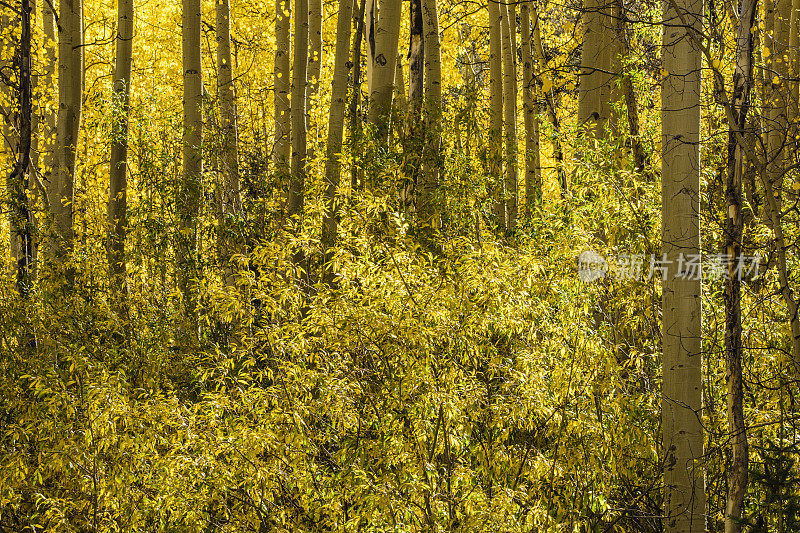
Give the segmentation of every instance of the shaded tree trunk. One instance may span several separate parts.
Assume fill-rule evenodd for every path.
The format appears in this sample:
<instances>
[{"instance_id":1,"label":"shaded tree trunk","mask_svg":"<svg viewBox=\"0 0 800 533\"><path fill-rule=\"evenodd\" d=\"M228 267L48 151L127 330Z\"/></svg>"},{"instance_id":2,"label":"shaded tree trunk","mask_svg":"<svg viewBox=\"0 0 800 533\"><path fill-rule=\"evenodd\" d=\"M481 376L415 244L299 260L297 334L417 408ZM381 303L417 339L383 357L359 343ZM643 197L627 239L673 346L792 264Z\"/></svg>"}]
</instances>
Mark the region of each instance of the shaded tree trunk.
<instances>
[{"instance_id":1,"label":"shaded tree trunk","mask_svg":"<svg viewBox=\"0 0 800 533\"><path fill-rule=\"evenodd\" d=\"M131 86L132 44L134 24L134 9L133 0L118 0L118 14L116 44L116 59L114 72L112 134L110 156L110 185L107 212L109 231L107 250L107 258L109 265L111 296L116 311L123 317L127 317L127 286L125 244L127 228L127 181L129 109Z\"/></svg>"},{"instance_id":2,"label":"shaded tree trunk","mask_svg":"<svg viewBox=\"0 0 800 533\"><path fill-rule=\"evenodd\" d=\"M72 280L74 271L71 257L74 244L74 179L76 164L76 152L81 121L84 55L83 38L83 19L82 0L61 0L59 12L59 65L58 86L59 100L52 181L52 194L49 204L54 221L54 236L51 248L51 258L56 264L66 266L65 275L69 285Z\"/></svg>"},{"instance_id":3,"label":"shaded tree trunk","mask_svg":"<svg viewBox=\"0 0 800 533\"><path fill-rule=\"evenodd\" d=\"M520 6L521 40L521 54L523 65L523 108L525 131L525 182L526 214L529 218L541 203L542 191L542 185L539 143L539 108L536 93L536 80L534 74L534 63L532 51L532 39L530 17L530 2L524 2Z\"/></svg>"},{"instance_id":4,"label":"shaded tree trunk","mask_svg":"<svg viewBox=\"0 0 800 533\"><path fill-rule=\"evenodd\" d=\"M239 170L237 108L234 77L232 71L230 5L229 0L216 0L217 63L218 93L220 112L220 124L223 144L220 156L223 179L221 204L222 224L220 228L223 237L220 244L221 258L225 266L225 284L230 287L235 286L235 274L236 268L233 262L234 255L243 253L243 238L238 234L239 220L242 213L242 202Z\"/></svg>"},{"instance_id":5,"label":"shaded tree trunk","mask_svg":"<svg viewBox=\"0 0 800 533\"><path fill-rule=\"evenodd\" d=\"M361 51L365 28L365 18L366 0L361 0L360 7L354 17L354 23L356 27L356 34L353 45L351 55L351 62L353 66L353 86L349 109L350 131L350 138L351 152L355 153L360 142L361 138L361 125L359 111L359 106L361 99ZM354 191L359 188L359 180L360 169L358 165L353 164L351 170L351 190ZM360 185L363 188L363 179Z\"/></svg>"},{"instance_id":6,"label":"shaded tree trunk","mask_svg":"<svg viewBox=\"0 0 800 533\"><path fill-rule=\"evenodd\" d=\"M425 59L424 30L422 7L422 0L410 0L409 17L410 21L408 98L407 135L404 150L406 155L405 172L409 178L409 182L405 188L405 206L410 207L412 200L411 195L416 193L417 187L421 186L420 173L422 162L422 152L424 144L424 130L422 120L422 112L424 88Z\"/></svg>"},{"instance_id":7,"label":"shaded tree trunk","mask_svg":"<svg viewBox=\"0 0 800 533\"><path fill-rule=\"evenodd\" d=\"M309 28L308 19L308 0L295 0L294 46L292 80L291 105L292 148L291 173L287 211L289 218L301 215L304 207L304 198L307 149L307 73Z\"/></svg>"},{"instance_id":8,"label":"shaded tree trunk","mask_svg":"<svg viewBox=\"0 0 800 533\"><path fill-rule=\"evenodd\" d=\"M31 291L33 260L33 243L32 220L28 197L28 182L26 176L30 163L32 136L32 103L31 74L32 70L31 37L31 6L29 0L20 0L20 15L21 31L19 47L13 65L18 74L17 82L18 130L17 157L7 181L11 206L10 227L11 237L14 242L13 248L16 252L16 284L20 297L27 299Z\"/></svg>"},{"instance_id":9,"label":"shaded tree trunk","mask_svg":"<svg viewBox=\"0 0 800 533\"><path fill-rule=\"evenodd\" d=\"M417 206L419 220L423 228L432 228L437 225L434 198L435 191L438 185L441 165L442 98L441 85L441 48L438 11L436 0L422 0L425 57L424 61L425 69L424 79L425 125L424 133L425 139L423 155L423 168Z\"/></svg>"},{"instance_id":10,"label":"shaded tree trunk","mask_svg":"<svg viewBox=\"0 0 800 533\"><path fill-rule=\"evenodd\" d=\"M203 133L203 91L201 49L201 0L183 0L182 15L183 90L183 138L182 142L183 174L177 205L179 224L179 232L177 240L177 251L178 282L184 301L184 320L181 331L181 342L185 345L196 345L199 341L199 328L196 289L195 285L200 275L198 264L198 237L203 165L202 153Z\"/></svg>"},{"instance_id":11,"label":"shaded tree trunk","mask_svg":"<svg viewBox=\"0 0 800 533\"><path fill-rule=\"evenodd\" d=\"M742 510L748 482L748 446L743 406L742 360L743 356L741 310L741 276L738 266L741 259L743 226L742 207L742 180L744 169L743 148L739 145L738 136L743 135L747 126L747 117L753 80L752 76L753 40L752 25L756 13L758 0L742 0L736 39L736 63L733 77L732 112L736 122L729 124L727 174L725 196L727 208L723 252L728 256L728 274L724 288L723 297L725 312L725 363L727 392L726 396L728 425L731 436L732 459L728 477L728 490L725 515L725 533L741 533L743 519Z\"/></svg>"},{"instance_id":12,"label":"shaded tree trunk","mask_svg":"<svg viewBox=\"0 0 800 533\"><path fill-rule=\"evenodd\" d=\"M516 227L518 211L518 179L517 130L517 82L515 60L516 53L512 28L511 19L516 17L513 4L500 4L500 8L502 20L501 32L502 38L503 72L504 112L505 145L506 154L505 193L505 229L511 231Z\"/></svg>"},{"instance_id":13,"label":"shaded tree trunk","mask_svg":"<svg viewBox=\"0 0 800 533\"><path fill-rule=\"evenodd\" d=\"M328 121L327 158L325 168L325 210L323 216L321 242L324 255L324 281L329 284L333 283L332 258L332 249L336 241L338 222L340 170L340 158L342 146L348 79L348 58L350 51L351 20L354 0L340 0L337 24L337 32L330 106Z\"/></svg>"}]
</instances>

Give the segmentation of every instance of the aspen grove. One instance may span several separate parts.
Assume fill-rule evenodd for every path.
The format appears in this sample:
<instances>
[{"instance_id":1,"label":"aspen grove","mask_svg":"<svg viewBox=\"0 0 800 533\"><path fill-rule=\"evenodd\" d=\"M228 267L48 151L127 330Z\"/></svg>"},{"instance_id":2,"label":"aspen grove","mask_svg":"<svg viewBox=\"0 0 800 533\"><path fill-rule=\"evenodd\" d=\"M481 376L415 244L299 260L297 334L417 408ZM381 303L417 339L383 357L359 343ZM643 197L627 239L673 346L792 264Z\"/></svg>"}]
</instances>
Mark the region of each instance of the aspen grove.
<instances>
[{"instance_id":1,"label":"aspen grove","mask_svg":"<svg viewBox=\"0 0 800 533\"><path fill-rule=\"evenodd\" d=\"M800 525L800 0L213 0L0 0L0 482L0 532L290 532L793 533Z\"/></svg>"}]
</instances>

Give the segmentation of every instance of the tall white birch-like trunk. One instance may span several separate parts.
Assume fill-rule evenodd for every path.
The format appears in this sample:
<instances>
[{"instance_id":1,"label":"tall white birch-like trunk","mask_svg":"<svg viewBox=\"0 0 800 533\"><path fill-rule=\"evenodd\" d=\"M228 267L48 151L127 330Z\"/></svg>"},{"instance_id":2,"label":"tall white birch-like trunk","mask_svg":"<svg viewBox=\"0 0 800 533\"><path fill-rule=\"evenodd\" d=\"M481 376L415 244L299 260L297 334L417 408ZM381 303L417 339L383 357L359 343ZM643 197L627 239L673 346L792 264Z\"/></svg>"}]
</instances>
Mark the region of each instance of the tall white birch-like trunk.
<instances>
[{"instance_id":1,"label":"tall white birch-like trunk","mask_svg":"<svg viewBox=\"0 0 800 533\"><path fill-rule=\"evenodd\" d=\"M662 287L663 390L662 419L664 462L664 528L667 533L704 533L706 528L705 489L702 412L701 279L687 265L686 261L700 255L699 193L700 189L700 139L701 53L699 45L703 5L703 0L665 0L662 66L667 73L662 84L662 252L668 263Z\"/></svg>"},{"instance_id":2,"label":"tall white birch-like trunk","mask_svg":"<svg viewBox=\"0 0 800 533\"><path fill-rule=\"evenodd\" d=\"M375 142L379 145L386 145L388 141L388 134L390 126L392 100L394 89L394 83L401 19L402 0L383 0L380 5L380 13L375 29L375 54L373 65L372 83L368 119L374 130Z\"/></svg>"}]
</instances>

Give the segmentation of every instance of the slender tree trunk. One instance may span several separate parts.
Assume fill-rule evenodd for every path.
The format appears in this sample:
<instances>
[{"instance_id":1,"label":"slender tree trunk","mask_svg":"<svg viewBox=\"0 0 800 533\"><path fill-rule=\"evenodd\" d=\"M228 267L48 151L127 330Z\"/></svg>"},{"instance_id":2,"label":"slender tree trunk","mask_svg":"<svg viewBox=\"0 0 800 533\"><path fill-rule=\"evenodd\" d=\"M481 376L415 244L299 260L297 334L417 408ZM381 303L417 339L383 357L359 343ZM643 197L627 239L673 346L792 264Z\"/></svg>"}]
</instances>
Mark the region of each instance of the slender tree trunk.
<instances>
[{"instance_id":1,"label":"slender tree trunk","mask_svg":"<svg viewBox=\"0 0 800 533\"><path fill-rule=\"evenodd\" d=\"M434 195L438 184L441 165L442 98L441 85L441 48L438 12L436 0L422 0L425 60L424 90L425 114L425 142L423 154L423 169L417 205L419 218L423 228L432 228L436 226L436 210L434 204Z\"/></svg>"},{"instance_id":2,"label":"slender tree trunk","mask_svg":"<svg viewBox=\"0 0 800 533\"><path fill-rule=\"evenodd\" d=\"M752 73L753 43L752 25L756 13L758 0L742 0L736 39L736 64L733 78L732 113L737 121L729 125L726 197L727 213L724 240L724 252L728 257L728 274L725 284L723 296L725 311L725 360L727 391L727 410L729 430L731 434L732 462L728 477L728 490L725 517L725 533L742 533L742 509L748 482L748 446L743 407L742 361L741 284L739 265L741 257L743 225L742 208L742 180L744 163L743 150L738 141L738 136L745 134L753 80Z\"/></svg>"},{"instance_id":3,"label":"slender tree trunk","mask_svg":"<svg viewBox=\"0 0 800 533\"><path fill-rule=\"evenodd\" d=\"M626 106L629 136L634 160L634 167L638 172L643 172L648 162L648 158L641 141L639 119L638 105L632 78L623 66L624 60L628 58L630 51L627 24L627 15L622 0L613 0L612 8L616 34L616 50L619 55L619 59L616 63L619 67L619 76L622 94Z\"/></svg>"},{"instance_id":4,"label":"slender tree trunk","mask_svg":"<svg viewBox=\"0 0 800 533\"><path fill-rule=\"evenodd\" d=\"M391 143L391 136L396 134L402 142L404 137L404 130L405 122L408 111L408 104L405 93L405 81L402 62L402 55L398 52L396 61L394 83L394 103L392 111L392 123L393 127L390 133L390 145Z\"/></svg>"},{"instance_id":5,"label":"slender tree trunk","mask_svg":"<svg viewBox=\"0 0 800 533\"><path fill-rule=\"evenodd\" d=\"M378 12L378 5L377 0L367 0L365 7L366 11L363 15L365 25L366 39L366 70L367 92L368 98L372 99L374 64L376 53L376 23Z\"/></svg>"},{"instance_id":6,"label":"slender tree trunk","mask_svg":"<svg viewBox=\"0 0 800 533\"><path fill-rule=\"evenodd\" d=\"M390 126L391 110L401 18L402 0L383 0L380 7L380 13L375 30L375 55L373 65L372 84L368 120L374 129L375 140L379 146L385 146L388 142L388 134Z\"/></svg>"},{"instance_id":7,"label":"slender tree trunk","mask_svg":"<svg viewBox=\"0 0 800 533\"><path fill-rule=\"evenodd\" d=\"M489 86L490 98L488 144L488 157L489 175L491 180L492 196L496 221L499 227L506 227L506 215L504 197L504 182L502 174L502 145L503 123L503 83L502 60L502 23L501 8L498 2L488 0L488 11L490 27L489 64Z\"/></svg>"},{"instance_id":8,"label":"slender tree trunk","mask_svg":"<svg viewBox=\"0 0 800 533\"><path fill-rule=\"evenodd\" d=\"M350 129L350 145L351 153L357 153L361 137L361 125L359 111L359 106L361 98L361 52L362 44L365 28L365 20L366 0L361 0L358 10L354 17L354 23L356 27L356 34L353 45L351 55L351 62L353 66L353 85L349 111ZM351 170L351 190L354 191L359 188L359 175L361 170L357 164L353 164Z\"/></svg>"},{"instance_id":9,"label":"slender tree trunk","mask_svg":"<svg viewBox=\"0 0 800 533\"><path fill-rule=\"evenodd\" d=\"M18 73L18 126L19 138L16 161L8 178L8 185L11 208L11 220L10 229L16 252L16 273L17 289L22 299L27 299L31 290L33 261L33 243L32 220L28 198L26 173L30 164L32 136L32 105L31 82L32 63L31 44L31 6L29 0L20 0L20 11L21 32L18 52L15 57L14 68Z\"/></svg>"},{"instance_id":10,"label":"slender tree trunk","mask_svg":"<svg viewBox=\"0 0 800 533\"><path fill-rule=\"evenodd\" d=\"M183 0L182 13L183 26L182 33L183 73L183 175L177 206L179 221L179 232L177 240L177 251L178 282L184 301L184 323L182 327L182 342L187 345L196 345L199 341L199 328L196 289L195 284L200 274L198 267L198 220L200 213L203 164L202 154L203 132L203 92L201 50L201 0Z\"/></svg>"},{"instance_id":11,"label":"slender tree trunk","mask_svg":"<svg viewBox=\"0 0 800 533\"><path fill-rule=\"evenodd\" d=\"M327 158L325 168L325 209L323 217L321 242L325 258L323 280L330 285L333 281L332 260L332 248L336 242L339 202L340 165L348 81L348 58L350 51L351 20L354 0L340 0L339 5L335 55L328 123Z\"/></svg>"},{"instance_id":12,"label":"slender tree trunk","mask_svg":"<svg viewBox=\"0 0 800 533\"><path fill-rule=\"evenodd\" d=\"M109 229L107 256L109 267L112 299L117 312L123 316L127 316L127 286L125 246L127 227L127 167L128 145L128 123L131 83L132 45L134 22L134 9L133 0L118 0L118 15L116 45L116 57L113 87L113 111L110 159L110 186L107 210Z\"/></svg>"},{"instance_id":13,"label":"slender tree trunk","mask_svg":"<svg viewBox=\"0 0 800 533\"><path fill-rule=\"evenodd\" d=\"M291 130L290 119L291 107L289 99L291 82L290 81L290 59L291 47L290 30L291 0L276 0L276 17L275 22L276 44L273 78L274 82L274 117L275 129L274 148L272 156L276 177L282 191L288 184L290 172L291 148Z\"/></svg>"},{"instance_id":14,"label":"slender tree trunk","mask_svg":"<svg viewBox=\"0 0 800 533\"><path fill-rule=\"evenodd\" d=\"M540 205L542 192L541 169L539 147L539 119L538 114L539 108L536 96L536 82L534 74L534 63L532 51L532 39L530 17L530 2L523 2L520 6L521 40L521 54L523 66L523 108L525 131L525 180L526 216L531 217L535 209Z\"/></svg>"},{"instance_id":15,"label":"slender tree trunk","mask_svg":"<svg viewBox=\"0 0 800 533\"><path fill-rule=\"evenodd\" d=\"M294 46L291 102L292 136L292 150L291 173L287 214L290 218L301 215L304 207L304 197L307 149L307 70L309 29L308 18L308 0L295 0Z\"/></svg>"},{"instance_id":16,"label":"slender tree trunk","mask_svg":"<svg viewBox=\"0 0 800 533\"><path fill-rule=\"evenodd\" d=\"M505 143L506 153L505 197L506 230L511 231L516 227L518 211L518 169L517 140L517 79L516 74L514 40L512 32L511 17L515 18L515 11L513 5L505 4L500 5L502 21L501 31L502 37L504 112Z\"/></svg>"},{"instance_id":17,"label":"slender tree trunk","mask_svg":"<svg viewBox=\"0 0 800 533\"><path fill-rule=\"evenodd\" d=\"M608 104L607 100L610 78L610 54L609 56L611 25L608 10L607 0L584 0L583 9L583 29L581 67L579 79L578 118L579 125L584 126L589 134L598 138L602 136L607 121Z\"/></svg>"},{"instance_id":18,"label":"slender tree trunk","mask_svg":"<svg viewBox=\"0 0 800 533\"><path fill-rule=\"evenodd\" d=\"M700 257L699 203L700 82L701 53L697 43L701 38L702 0L669 0L665 3L662 66L669 74L662 83L662 251L668 263L663 283L663 379L662 424L664 454L664 525L666 533L704 533L706 524L702 410L701 279L685 266L685 261Z\"/></svg>"},{"instance_id":19,"label":"slender tree trunk","mask_svg":"<svg viewBox=\"0 0 800 533\"><path fill-rule=\"evenodd\" d=\"M409 109L407 116L407 136L405 145L406 161L406 174L409 178L409 183L405 190L405 206L410 207L412 200L411 196L416 193L418 187L422 185L420 175L424 142L424 130L422 120L422 112L424 88L425 59L424 30L422 6L422 0L410 0L409 16L410 20L409 61L408 97Z\"/></svg>"},{"instance_id":20,"label":"slender tree trunk","mask_svg":"<svg viewBox=\"0 0 800 533\"><path fill-rule=\"evenodd\" d=\"M238 233L238 222L242 212L242 202L239 171L237 109L234 78L232 73L230 5L229 0L216 0L217 61L218 91L220 110L220 124L223 144L220 156L223 179L221 205L223 223L220 228L223 235L221 244L222 260L225 265L225 282L230 287L234 286L236 268L233 262L234 255L244 253L243 240Z\"/></svg>"},{"instance_id":21,"label":"slender tree trunk","mask_svg":"<svg viewBox=\"0 0 800 533\"><path fill-rule=\"evenodd\" d=\"M59 74L58 78L59 100L53 174L53 194L49 202L55 225L54 230L54 241L51 250L54 265L61 265L64 270L67 282L71 284L74 270L71 257L74 244L74 179L76 164L76 152L80 128L83 85L83 21L82 0L61 0L59 12Z\"/></svg>"}]
</instances>

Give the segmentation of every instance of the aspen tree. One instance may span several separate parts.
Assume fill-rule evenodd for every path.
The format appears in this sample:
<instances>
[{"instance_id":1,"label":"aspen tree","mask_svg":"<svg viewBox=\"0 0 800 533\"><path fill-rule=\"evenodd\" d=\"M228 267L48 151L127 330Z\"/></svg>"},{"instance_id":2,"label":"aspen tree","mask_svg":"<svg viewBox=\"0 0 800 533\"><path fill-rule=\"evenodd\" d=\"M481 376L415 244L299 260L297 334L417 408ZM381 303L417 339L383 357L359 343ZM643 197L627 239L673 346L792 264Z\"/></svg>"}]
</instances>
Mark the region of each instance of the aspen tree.
<instances>
[{"instance_id":1,"label":"aspen tree","mask_svg":"<svg viewBox=\"0 0 800 533\"><path fill-rule=\"evenodd\" d=\"M748 482L748 445L743 406L742 356L741 275L737 266L741 260L743 227L742 204L742 180L744 169L744 151L738 140L747 127L747 118L753 81L753 22L757 8L758 0L742 0L736 39L736 61L733 79L731 109L735 122L729 124L726 187L725 191L726 215L723 251L727 256L728 270L723 293L725 312L725 365L728 426L731 436L732 459L728 477L728 491L725 512L725 533L741 533L743 518L742 510Z\"/></svg>"},{"instance_id":2,"label":"aspen tree","mask_svg":"<svg viewBox=\"0 0 800 533\"><path fill-rule=\"evenodd\" d=\"M536 96L536 82L534 72L530 15L530 2L523 2L520 6L521 44L521 54L523 66L523 109L525 132L525 193L526 203L525 207L527 216L531 216L535 207L539 206L542 192L541 169L539 147L539 108Z\"/></svg>"},{"instance_id":3,"label":"aspen tree","mask_svg":"<svg viewBox=\"0 0 800 533\"><path fill-rule=\"evenodd\" d=\"M685 262L700 254L699 211L701 54L699 44L703 5L702 0L666 0L664 13L662 64L666 74L662 83L662 250L667 265L663 275L662 328L663 362L662 420L664 460L664 526L667 533L705 533L706 523L702 411L701 279Z\"/></svg>"},{"instance_id":4,"label":"aspen tree","mask_svg":"<svg viewBox=\"0 0 800 533\"><path fill-rule=\"evenodd\" d=\"M290 171L291 145L291 130L290 119L291 107L289 99L290 93L290 57L291 49L290 30L291 0L276 0L276 14L275 23L276 43L273 78L274 86L274 119L275 127L273 156L272 158L276 176L281 186L286 186Z\"/></svg>"},{"instance_id":5,"label":"aspen tree","mask_svg":"<svg viewBox=\"0 0 800 533\"><path fill-rule=\"evenodd\" d=\"M366 72L367 92L368 98L372 98L374 63L375 59L376 39L375 33L378 10L378 0L367 0L365 7L366 11L362 16L364 19L366 38Z\"/></svg>"},{"instance_id":6,"label":"aspen tree","mask_svg":"<svg viewBox=\"0 0 800 533\"><path fill-rule=\"evenodd\" d=\"M619 82L626 107L629 136L631 140L634 160L634 168L640 172L644 171L647 161L647 155L641 142L638 106L633 81L629 73L625 72L624 61L630 56L630 50L627 23L627 16L622 0L612 0L612 10L616 36L616 45L614 49L617 56L615 71L619 78Z\"/></svg>"},{"instance_id":7,"label":"aspen tree","mask_svg":"<svg viewBox=\"0 0 800 533\"><path fill-rule=\"evenodd\" d=\"M201 47L201 0L183 0L182 14L183 102L183 138L182 145L183 173L177 204L179 227L177 254L178 282L184 301L184 323L182 327L182 342L191 345L196 345L198 341L199 329L196 291L194 285L199 275L197 260L198 248L198 220L200 212L203 163L202 154L203 130L203 93Z\"/></svg>"},{"instance_id":8,"label":"aspen tree","mask_svg":"<svg viewBox=\"0 0 800 533\"><path fill-rule=\"evenodd\" d=\"M328 120L327 157L325 167L325 210L323 216L321 244L325 255L324 280L328 283L332 283L333 275L330 263L332 256L331 250L336 240L338 220L338 193L340 181L340 160L342 145L348 81L348 62L350 46L351 20L354 0L340 0L337 21L336 43L330 105Z\"/></svg>"},{"instance_id":9,"label":"aspen tree","mask_svg":"<svg viewBox=\"0 0 800 533\"><path fill-rule=\"evenodd\" d=\"M497 225L504 228L506 224L506 217L504 197L504 181L502 175L503 95L502 50L502 34L501 30L502 22L500 4L494 0L488 0L488 11L490 27L489 34L490 39L489 50L489 81L490 103L489 111L488 156L489 176L492 182L493 192L494 212Z\"/></svg>"},{"instance_id":10,"label":"aspen tree","mask_svg":"<svg viewBox=\"0 0 800 533\"><path fill-rule=\"evenodd\" d=\"M216 0L217 66L218 95L220 110L220 126L222 137L221 169L223 176L221 211L223 223L220 229L224 236L221 244L222 259L225 264L226 276L226 283L229 287L235 284L234 267L231 263L234 255L243 251L240 239L233 235L235 228L234 220L242 214L242 202L239 171L237 108L234 80L232 69L231 40L230 0Z\"/></svg>"},{"instance_id":11,"label":"aspen tree","mask_svg":"<svg viewBox=\"0 0 800 533\"><path fill-rule=\"evenodd\" d=\"M409 49L408 112L406 116L407 124L407 136L404 148L406 153L406 167L405 172L409 179L409 183L404 190L406 208L410 204L412 191L416 191L416 186L421 185L419 176L421 167L424 130L422 120L422 111L424 88L425 58L424 31L422 7L422 0L411 0L409 13L410 27Z\"/></svg>"},{"instance_id":12,"label":"aspen tree","mask_svg":"<svg viewBox=\"0 0 800 533\"><path fill-rule=\"evenodd\" d=\"M419 192L418 208L420 221L424 227L435 225L436 212L433 203L433 196L439 180L441 140L442 101L441 82L441 43L440 39L438 10L436 0L422 0L423 22L424 27L425 71L424 79L425 123L425 142L424 149L422 181Z\"/></svg>"},{"instance_id":13,"label":"aspen tree","mask_svg":"<svg viewBox=\"0 0 800 533\"><path fill-rule=\"evenodd\" d=\"M584 0L582 18L582 51L579 81L578 112L578 123L587 129L588 134L598 137L602 136L608 116L607 94L609 83L610 57L609 52L611 28L608 12L607 0Z\"/></svg>"},{"instance_id":14,"label":"aspen tree","mask_svg":"<svg viewBox=\"0 0 800 533\"><path fill-rule=\"evenodd\" d=\"M28 298L31 288L32 278L33 248L32 221L28 197L26 173L30 164L32 133L31 127L32 113L31 74L32 70L31 37L31 8L29 0L20 0L20 24L21 28L19 50L15 57L14 68L18 73L17 86L18 124L18 141L16 149L16 158L7 181L9 191L11 212L10 223L11 239L15 243L16 261L15 269L17 290L22 298Z\"/></svg>"},{"instance_id":15,"label":"aspen tree","mask_svg":"<svg viewBox=\"0 0 800 533\"><path fill-rule=\"evenodd\" d=\"M505 223L506 230L512 230L516 227L518 210L518 176L517 133L516 129L517 125L517 83L515 63L514 58L516 54L512 33L510 19L515 16L514 6L504 3L499 6L501 13L501 24L503 68L504 118L506 160L505 193L504 197L506 218Z\"/></svg>"},{"instance_id":16,"label":"aspen tree","mask_svg":"<svg viewBox=\"0 0 800 533\"><path fill-rule=\"evenodd\" d=\"M69 265L74 243L73 217L74 213L74 181L77 144L80 130L83 84L84 49L83 44L83 11L82 0L61 0L59 12L59 53L58 98L59 102L55 145L52 196L48 201L54 220L54 243L51 249L53 257L58 263ZM68 266L66 272L67 281L72 282L72 268Z\"/></svg>"},{"instance_id":17,"label":"aspen tree","mask_svg":"<svg viewBox=\"0 0 800 533\"><path fill-rule=\"evenodd\" d=\"M287 216L292 217L301 214L304 206L304 197L307 149L307 73L309 28L308 19L308 0L295 0L294 45L292 80L291 107L292 149L291 174L287 207Z\"/></svg>"},{"instance_id":18,"label":"aspen tree","mask_svg":"<svg viewBox=\"0 0 800 533\"><path fill-rule=\"evenodd\" d=\"M354 24L356 27L356 32L351 53L351 62L353 65L353 81L352 96L350 100L349 114L350 130L350 140L351 150L354 154L361 139L361 124L359 118L359 106L361 99L361 93L362 77L361 72L362 42L364 37L366 10L367 5L365 0L361 0L357 13L354 14ZM354 163L351 167L351 190L354 191L359 188L359 181L360 167ZM363 179L360 184L363 187Z\"/></svg>"},{"instance_id":19,"label":"aspen tree","mask_svg":"<svg viewBox=\"0 0 800 533\"><path fill-rule=\"evenodd\" d=\"M134 7L133 0L118 0L118 8L116 46L116 57L113 77L112 108L113 112L109 180L110 184L107 211L109 230L107 250L112 296L117 312L125 314L127 294L125 244L127 228L127 201L128 185L127 181L129 109L131 86L132 47L134 23Z\"/></svg>"},{"instance_id":20,"label":"aspen tree","mask_svg":"<svg viewBox=\"0 0 800 533\"><path fill-rule=\"evenodd\" d=\"M372 82L368 120L374 129L375 140L379 146L387 144L390 125L392 100L401 18L402 0L384 0L380 6L380 13L375 29L375 41Z\"/></svg>"}]
</instances>

